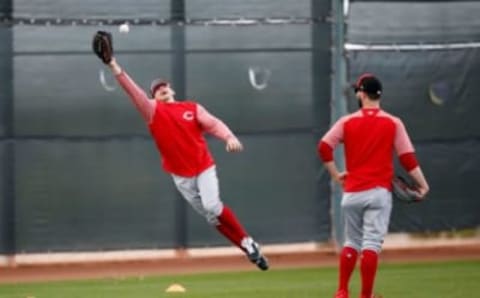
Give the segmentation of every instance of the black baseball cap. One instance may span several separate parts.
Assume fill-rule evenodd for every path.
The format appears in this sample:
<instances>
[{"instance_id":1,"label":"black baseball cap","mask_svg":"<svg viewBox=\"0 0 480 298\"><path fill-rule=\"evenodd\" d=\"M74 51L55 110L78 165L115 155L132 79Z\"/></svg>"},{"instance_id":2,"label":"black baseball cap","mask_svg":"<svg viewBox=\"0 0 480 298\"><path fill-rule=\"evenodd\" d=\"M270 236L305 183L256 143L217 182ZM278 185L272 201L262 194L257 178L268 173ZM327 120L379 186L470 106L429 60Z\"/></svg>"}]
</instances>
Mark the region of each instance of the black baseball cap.
<instances>
[{"instance_id":1,"label":"black baseball cap","mask_svg":"<svg viewBox=\"0 0 480 298\"><path fill-rule=\"evenodd\" d=\"M352 85L352 89L353 88L355 93L359 91L362 91L368 94L372 94L381 95L382 91L382 85L379 79L374 76L373 74L369 73L364 73L357 79L356 83Z\"/></svg>"}]
</instances>

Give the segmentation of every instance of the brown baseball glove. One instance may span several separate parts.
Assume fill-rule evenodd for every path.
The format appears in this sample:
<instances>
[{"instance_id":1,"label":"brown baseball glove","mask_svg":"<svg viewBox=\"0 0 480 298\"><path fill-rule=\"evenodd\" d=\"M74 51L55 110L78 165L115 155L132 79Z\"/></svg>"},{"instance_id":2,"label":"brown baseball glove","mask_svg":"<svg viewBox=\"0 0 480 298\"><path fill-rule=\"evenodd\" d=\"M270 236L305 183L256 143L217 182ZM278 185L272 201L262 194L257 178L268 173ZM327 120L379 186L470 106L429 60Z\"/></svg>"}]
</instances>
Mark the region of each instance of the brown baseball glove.
<instances>
[{"instance_id":1,"label":"brown baseball glove","mask_svg":"<svg viewBox=\"0 0 480 298\"><path fill-rule=\"evenodd\" d=\"M111 33L104 31L97 31L93 38L92 45L93 52L101 59L103 63L108 64L111 62L113 54L113 48L112 37Z\"/></svg>"},{"instance_id":2,"label":"brown baseball glove","mask_svg":"<svg viewBox=\"0 0 480 298\"><path fill-rule=\"evenodd\" d=\"M421 197L417 187L411 182L407 181L403 176L398 175L392 180L393 190L393 196L400 201L406 203L412 203L422 201L423 198Z\"/></svg>"}]
</instances>

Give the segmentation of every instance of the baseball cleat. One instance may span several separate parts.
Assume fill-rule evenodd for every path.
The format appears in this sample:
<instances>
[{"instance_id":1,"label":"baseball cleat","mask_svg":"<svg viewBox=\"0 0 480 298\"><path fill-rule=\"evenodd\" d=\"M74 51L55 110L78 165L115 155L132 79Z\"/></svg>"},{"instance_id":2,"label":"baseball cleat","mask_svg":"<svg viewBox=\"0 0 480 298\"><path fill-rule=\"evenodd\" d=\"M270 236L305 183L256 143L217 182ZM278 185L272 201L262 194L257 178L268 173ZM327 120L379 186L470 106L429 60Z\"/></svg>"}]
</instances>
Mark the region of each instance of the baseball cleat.
<instances>
[{"instance_id":1,"label":"baseball cleat","mask_svg":"<svg viewBox=\"0 0 480 298\"><path fill-rule=\"evenodd\" d=\"M260 270L265 271L269 269L269 266L267 258L265 256L261 255L260 257L255 263Z\"/></svg>"},{"instance_id":2,"label":"baseball cleat","mask_svg":"<svg viewBox=\"0 0 480 298\"><path fill-rule=\"evenodd\" d=\"M243 247L246 254L249 260L256 265L259 269L264 270L262 271L268 270L269 266L267 258L261 254L259 246L251 237L247 237L242 240L241 245Z\"/></svg>"}]
</instances>

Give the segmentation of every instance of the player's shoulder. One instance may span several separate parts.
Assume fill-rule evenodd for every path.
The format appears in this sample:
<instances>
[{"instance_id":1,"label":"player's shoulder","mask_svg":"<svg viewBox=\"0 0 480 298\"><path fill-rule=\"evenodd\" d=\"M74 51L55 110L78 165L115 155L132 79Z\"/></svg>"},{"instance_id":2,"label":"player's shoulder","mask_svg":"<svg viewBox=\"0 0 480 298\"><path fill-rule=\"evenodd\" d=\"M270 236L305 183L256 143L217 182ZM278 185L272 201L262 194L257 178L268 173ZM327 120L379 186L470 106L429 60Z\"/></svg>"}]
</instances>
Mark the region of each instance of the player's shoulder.
<instances>
[{"instance_id":1,"label":"player's shoulder","mask_svg":"<svg viewBox=\"0 0 480 298\"><path fill-rule=\"evenodd\" d=\"M359 112L352 112L352 113L341 116L334 124L334 126L339 127L337 126L342 126L344 125L351 120L360 116L358 113Z\"/></svg>"},{"instance_id":2,"label":"player's shoulder","mask_svg":"<svg viewBox=\"0 0 480 298\"><path fill-rule=\"evenodd\" d=\"M402 122L401 118L395 115L390 112L384 111L386 110L381 109L377 115L378 117L382 117L387 118L394 122L395 123L402 123Z\"/></svg>"},{"instance_id":3,"label":"player's shoulder","mask_svg":"<svg viewBox=\"0 0 480 298\"><path fill-rule=\"evenodd\" d=\"M345 115L340 118L339 121L346 122L352 119L362 117L363 115L361 111L362 110L358 110Z\"/></svg>"}]
</instances>

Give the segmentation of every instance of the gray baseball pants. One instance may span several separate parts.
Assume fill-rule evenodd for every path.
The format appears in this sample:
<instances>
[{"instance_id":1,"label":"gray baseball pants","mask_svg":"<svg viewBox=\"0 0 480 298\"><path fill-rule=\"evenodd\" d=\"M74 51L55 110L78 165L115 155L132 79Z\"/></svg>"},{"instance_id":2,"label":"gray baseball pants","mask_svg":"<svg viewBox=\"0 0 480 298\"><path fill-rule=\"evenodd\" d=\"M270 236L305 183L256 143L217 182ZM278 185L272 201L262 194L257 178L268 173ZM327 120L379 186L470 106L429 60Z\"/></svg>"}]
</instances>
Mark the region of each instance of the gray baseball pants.
<instances>
[{"instance_id":1,"label":"gray baseball pants","mask_svg":"<svg viewBox=\"0 0 480 298\"><path fill-rule=\"evenodd\" d=\"M214 225L218 223L217 217L220 215L223 209L223 205L219 195L219 186L216 171L216 167L212 166L201 173L197 176L193 177L183 177L172 174L175 185L184 198L199 214L206 218L209 223Z\"/></svg>"},{"instance_id":2,"label":"gray baseball pants","mask_svg":"<svg viewBox=\"0 0 480 298\"><path fill-rule=\"evenodd\" d=\"M356 192L344 193L341 205L344 222L345 246L352 247L358 251L368 249L380 252L382 247L383 241L388 229L392 206L392 195L390 191L384 188L377 187L366 191Z\"/></svg>"}]
</instances>

